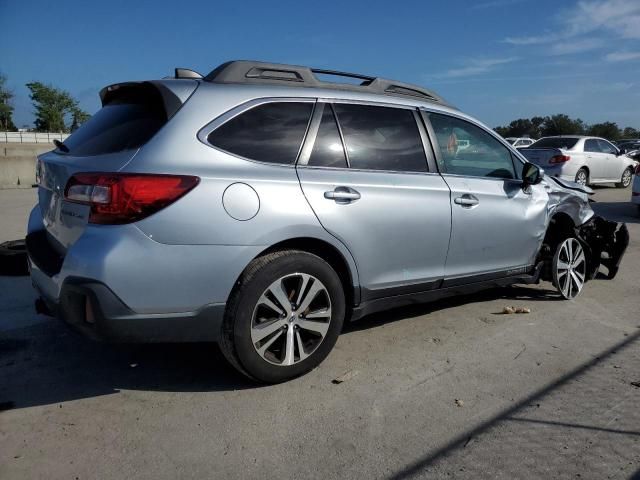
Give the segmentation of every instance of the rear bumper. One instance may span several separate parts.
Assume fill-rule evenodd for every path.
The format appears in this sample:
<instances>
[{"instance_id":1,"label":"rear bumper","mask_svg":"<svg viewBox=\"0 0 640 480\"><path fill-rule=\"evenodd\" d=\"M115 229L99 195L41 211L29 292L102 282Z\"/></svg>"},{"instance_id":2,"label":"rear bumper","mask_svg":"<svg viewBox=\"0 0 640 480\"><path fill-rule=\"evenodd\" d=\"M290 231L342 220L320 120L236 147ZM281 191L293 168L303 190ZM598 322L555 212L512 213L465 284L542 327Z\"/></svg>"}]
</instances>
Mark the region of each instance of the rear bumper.
<instances>
[{"instance_id":1,"label":"rear bumper","mask_svg":"<svg viewBox=\"0 0 640 480\"><path fill-rule=\"evenodd\" d=\"M74 329L93 339L112 342L143 343L166 342L213 342L218 340L222 325L225 307L225 303L209 304L195 311L166 314L143 314L135 313L128 307L105 285L99 282L80 278L67 278L63 285L58 302L40 291L41 296L51 313L65 322Z\"/></svg>"}]
</instances>

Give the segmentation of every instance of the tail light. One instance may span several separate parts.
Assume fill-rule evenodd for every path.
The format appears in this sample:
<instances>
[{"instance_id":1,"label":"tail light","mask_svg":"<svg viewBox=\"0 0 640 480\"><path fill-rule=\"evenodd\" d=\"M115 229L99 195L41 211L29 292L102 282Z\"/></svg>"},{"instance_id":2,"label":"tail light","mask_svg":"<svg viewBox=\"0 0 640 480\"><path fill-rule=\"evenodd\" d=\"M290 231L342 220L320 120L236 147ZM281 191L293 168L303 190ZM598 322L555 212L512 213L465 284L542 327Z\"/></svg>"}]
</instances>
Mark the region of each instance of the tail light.
<instances>
[{"instance_id":1,"label":"tail light","mask_svg":"<svg viewBox=\"0 0 640 480\"><path fill-rule=\"evenodd\" d=\"M568 161L572 158L571 157L567 155L556 155L550 158L549 163L552 164L556 164L563 163Z\"/></svg>"},{"instance_id":2,"label":"tail light","mask_svg":"<svg viewBox=\"0 0 640 480\"><path fill-rule=\"evenodd\" d=\"M194 176L117 173L79 173L72 176L67 183L65 190L65 197L68 201L85 204L91 207L89 218L89 223L100 224L122 224L134 222L149 216L170 205L196 186L199 182L199 178Z\"/></svg>"}]
</instances>

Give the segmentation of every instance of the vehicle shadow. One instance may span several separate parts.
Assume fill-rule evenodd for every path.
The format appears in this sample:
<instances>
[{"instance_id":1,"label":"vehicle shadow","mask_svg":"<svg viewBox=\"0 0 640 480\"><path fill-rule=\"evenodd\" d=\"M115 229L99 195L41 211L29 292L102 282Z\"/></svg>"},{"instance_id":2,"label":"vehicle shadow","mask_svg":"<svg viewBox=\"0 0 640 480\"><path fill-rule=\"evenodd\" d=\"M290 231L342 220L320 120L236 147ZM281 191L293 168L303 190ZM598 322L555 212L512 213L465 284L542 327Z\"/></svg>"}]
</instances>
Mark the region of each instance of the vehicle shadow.
<instances>
[{"instance_id":1,"label":"vehicle shadow","mask_svg":"<svg viewBox=\"0 0 640 480\"><path fill-rule=\"evenodd\" d=\"M94 342L69 329L59 320L47 319L34 325L0 332L0 411L10 409L52 404L73 400L117 393L121 390L134 390L176 392L209 392L264 388L235 371L225 360L217 345L208 343L192 344L117 345ZM358 321L345 325L345 334L465 304L500 299L507 301L554 301L562 299L555 291L544 288L513 286L445 299L430 303L405 307L364 317Z\"/></svg>"}]
</instances>

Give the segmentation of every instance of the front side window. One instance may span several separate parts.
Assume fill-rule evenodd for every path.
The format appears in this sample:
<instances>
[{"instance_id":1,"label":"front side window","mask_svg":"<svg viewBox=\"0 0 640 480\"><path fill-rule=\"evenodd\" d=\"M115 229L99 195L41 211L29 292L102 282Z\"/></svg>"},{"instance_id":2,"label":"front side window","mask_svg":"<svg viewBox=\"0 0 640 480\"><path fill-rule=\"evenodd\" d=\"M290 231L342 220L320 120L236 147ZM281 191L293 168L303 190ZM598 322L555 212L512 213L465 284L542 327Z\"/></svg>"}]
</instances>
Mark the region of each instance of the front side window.
<instances>
[{"instance_id":1,"label":"front side window","mask_svg":"<svg viewBox=\"0 0 640 480\"><path fill-rule=\"evenodd\" d=\"M211 145L236 155L253 160L271 163L288 164L295 163L311 114L313 106L312 102L273 102L260 105L242 113L228 121L209 134L208 141Z\"/></svg>"},{"instance_id":2,"label":"front side window","mask_svg":"<svg viewBox=\"0 0 640 480\"><path fill-rule=\"evenodd\" d=\"M353 104L335 104L334 109L344 137L350 167L356 169L383 170L407 172L427 172L427 161L420 135L413 111L405 109Z\"/></svg>"},{"instance_id":3,"label":"front side window","mask_svg":"<svg viewBox=\"0 0 640 480\"><path fill-rule=\"evenodd\" d=\"M322 118L311 154L309 158L308 165L313 166L320 166L338 168L347 168L347 163L342 142L331 105L327 104L323 105L319 104L318 108L323 108Z\"/></svg>"},{"instance_id":4,"label":"front side window","mask_svg":"<svg viewBox=\"0 0 640 480\"><path fill-rule=\"evenodd\" d=\"M616 148L613 145L606 141L601 139L598 139L598 143L600 147L600 149L603 153L612 154L616 154L617 152Z\"/></svg>"},{"instance_id":5,"label":"front side window","mask_svg":"<svg viewBox=\"0 0 640 480\"><path fill-rule=\"evenodd\" d=\"M441 114L429 113L429 118L436 136L439 152L439 161L441 170L445 173L468 176L512 179L517 178L515 172L511 155L509 150L491 135L482 129L462 119Z\"/></svg>"},{"instance_id":6,"label":"front side window","mask_svg":"<svg viewBox=\"0 0 640 480\"><path fill-rule=\"evenodd\" d=\"M598 141L595 139L587 139L586 141L585 139L584 151L587 152L593 152L600 153L601 151Z\"/></svg>"}]
</instances>

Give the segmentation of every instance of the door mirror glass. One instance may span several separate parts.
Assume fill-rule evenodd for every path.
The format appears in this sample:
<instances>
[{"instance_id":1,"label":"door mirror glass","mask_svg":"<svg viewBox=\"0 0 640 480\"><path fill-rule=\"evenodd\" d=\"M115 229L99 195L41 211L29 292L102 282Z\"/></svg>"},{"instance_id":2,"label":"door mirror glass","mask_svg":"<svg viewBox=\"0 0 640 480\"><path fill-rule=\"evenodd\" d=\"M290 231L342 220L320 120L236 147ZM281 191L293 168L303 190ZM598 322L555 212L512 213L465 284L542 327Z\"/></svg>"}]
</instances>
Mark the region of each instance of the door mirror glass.
<instances>
[{"instance_id":1,"label":"door mirror glass","mask_svg":"<svg viewBox=\"0 0 640 480\"><path fill-rule=\"evenodd\" d=\"M541 171L538 166L531 163L526 163L523 167L522 174L522 178L524 186L533 185L540 183L542 179L542 175Z\"/></svg>"}]
</instances>

